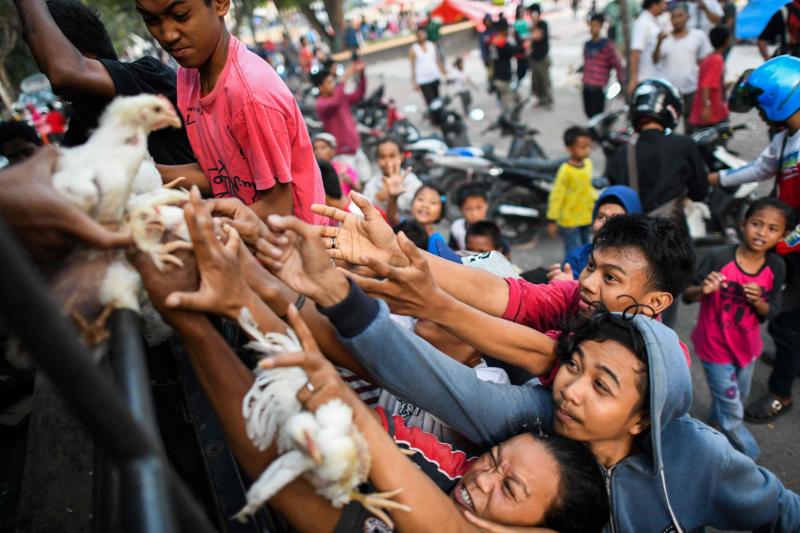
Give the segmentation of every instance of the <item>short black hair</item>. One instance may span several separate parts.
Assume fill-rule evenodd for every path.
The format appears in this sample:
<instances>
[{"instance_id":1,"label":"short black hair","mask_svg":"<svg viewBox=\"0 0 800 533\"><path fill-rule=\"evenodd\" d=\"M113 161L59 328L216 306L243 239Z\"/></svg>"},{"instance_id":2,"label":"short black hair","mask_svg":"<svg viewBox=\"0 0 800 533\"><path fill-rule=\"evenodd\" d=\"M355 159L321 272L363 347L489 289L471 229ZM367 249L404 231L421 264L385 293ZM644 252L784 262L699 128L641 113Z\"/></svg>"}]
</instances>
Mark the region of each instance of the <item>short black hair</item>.
<instances>
[{"instance_id":1,"label":"short black hair","mask_svg":"<svg viewBox=\"0 0 800 533\"><path fill-rule=\"evenodd\" d=\"M621 198L613 194L609 194L598 201L595 210L599 210L603 205L612 204L620 206L624 208L626 213L628 212L628 208Z\"/></svg>"},{"instance_id":2,"label":"short black hair","mask_svg":"<svg viewBox=\"0 0 800 533\"><path fill-rule=\"evenodd\" d=\"M718 49L725 45L728 40L730 36L730 31L728 27L723 25L718 25L711 29L709 33L709 39L713 48Z\"/></svg>"},{"instance_id":3,"label":"short black hair","mask_svg":"<svg viewBox=\"0 0 800 533\"><path fill-rule=\"evenodd\" d=\"M446 194L438 187L434 185L429 183L425 183L419 187L415 192L412 198L412 203L421 192L426 188L434 191L440 197L441 203L441 210L438 218L434 222L440 222L445 215L447 206L446 199Z\"/></svg>"},{"instance_id":4,"label":"short black hair","mask_svg":"<svg viewBox=\"0 0 800 533\"><path fill-rule=\"evenodd\" d=\"M335 199L340 199L343 195L338 175L334 167L330 162L317 158L316 160L321 173L325 194Z\"/></svg>"},{"instance_id":5,"label":"short black hair","mask_svg":"<svg viewBox=\"0 0 800 533\"><path fill-rule=\"evenodd\" d=\"M532 3L528 8L529 13L535 12L540 13L541 13L542 9L540 4L538 3Z\"/></svg>"},{"instance_id":6,"label":"short black hair","mask_svg":"<svg viewBox=\"0 0 800 533\"><path fill-rule=\"evenodd\" d=\"M314 70L312 70L310 74L310 79L314 87L319 87L332 72L329 68L324 67Z\"/></svg>"},{"instance_id":7,"label":"short black hair","mask_svg":"<svg viewBox=\"0 0 800 533\"><path fill-rule=\"evenodd\" d=\"M472 236L483 236L491 238L493 248L501 251L504 247L501 231L497 224L489 220L482 220L471 225L467 228L465 240L467 240Z\"/></svg>"},{"instance_id":8,"label":"short black hair","mask_svg":"<svg viewBox=\"0 0 800 533\"><path fill-rule=\"evenodd\" d=\"M429 236L425 228L417 221L411 218L407 218L393 228L395 233L403 231L408 238L419 248L426 251L428 247Z\"/></svg>"},{"instance_id":9,"label":"short black hair","mask_svg":"<svg viewBox=\"0 0 800 533\"><path fill-rule=\"evenodd\" d=\"M649 288L670 293L674 298L685 290L693 276L695 261L695 255L691 239L687 231L668 219L640 214L629 214L610 217L594 238L593 249L610 248L635 248L641 251L648 263L648 274Z\"/></svg>"},{"instance_id":10,"label":"short black hair","mask_svg":"<svg viewBox=\"0 0 800 533\"><path fill-rule=\"evenodd\" d=\"M639 309L634 305L623 314L610 313L601 303L595 303L593 312L587 316L579 316L573 319L562 331L559 336L556 347L556 357L562 362L568 362L574 353L579 350L582 343L587 341L604 342L609 340L617 342L632 352L643 365L643 369L639 374L639 379L637 383L637 390L640 394L640 400L634 408L634 413L649 414L649 393L648 354L644 338L632 319Z\"/></svg>"},{"instance_id":11,"label":"short black hair","mask_svg":"<svg viewBox=\"0 0 800 533\"><path fill-rule=\"evenodd\" d=\"M535 439L543 444L558 466L559 474L558 494L556 500L546 512L541 526L565 533L599 533L607 523L610 512L610 505L605 487L605 481L595 457L586 443L576 441L557 434L537 433L531 432Z\"/></svg>"},{"instance_id":12,"label":"short black hair","mask_svg":"<svg viewBox=\"0 0 800 533\"><path fill-rule=\"evenodd\" d=\"M756 201L749 206L745 213L744 218L745 221L761 210L770 209L774 209L780 212L783 216L785 220L785 228L789 229L796 223L793 209L779 199L772 197L764 197Z\"/></svg>"},{"instance_id":13,"label":"short black hair","mask_svg":"<svg viewBox=\"0 0 800 533\"><path fill-rule=\"evenodd\" d=\"M41 146L42 142L34 128L26 122L12 120L0 122L0 145L7 142L15 139L19 139Z\"/></svg>"},{"instance_id":14,"label":"short black hair","mask_svg":"<svg viewBox=\"0 0 800 533\"><path fill-rule=\"evenodd\" d=\"M590 18L590 23L593 22L599 22L600 24L604 24L605 22L605 16L601 13L594 13Z\"/></svg>"},{"instance_id":15,"label":"short black hair","mask_svg":"<svg viewBox=\"0 0 800 533\"><path fill-rule=\"evenodd\" d=\"M118 60L111 39L96 10L77 0L47 0L47 7L56 24L68 40L82 53L89 53L94 55L99 59Z\"/></svg>"},{"instance_id":16,"label":"short black hair","mask_svg":"<svg viewBox=\"0 0 800 533\"><path fill-rule=\"evenodd\" d=\"M403 143L398 139L392 136L384 136L378 140L376 144L375 143L376 150L381 146L388 143L395 144L402 155L403 153Z\"/></svg>"},{"instance_id":17,"label":"short black hair","mask_svg":"<svg viewBox=\"0 0 800 533\"><path fill-rule=\"evenodd\" d=\"M466 183L462 185L457 189L455 194L457 205L461 208L469 197L481 197L488 201L488 194L486 188L482 183L476 182L472 182L470 183Z\"/></svg>"},{"instance_id":18,"label":"short black hair","mask_svg":"<svg viewBox=\"0 0 800 533\"><path fill-rule=\"evenodd\" d=\"M642 9L646 10L653 5L660 3L665 0L643 0Z\"/></svg>"},{"instance_id":19,"label":"short black hair","mask_svg":"<svg viewBox=\"0 0 800 533\"><path fill-rule=\"evenodd\" d=\"M583 137L591 139L592 136L588 129L578 126L573 126L566 129L563 135L563 139L565 146L573 146L579 138Z\"/></svg>"}]
</instances>

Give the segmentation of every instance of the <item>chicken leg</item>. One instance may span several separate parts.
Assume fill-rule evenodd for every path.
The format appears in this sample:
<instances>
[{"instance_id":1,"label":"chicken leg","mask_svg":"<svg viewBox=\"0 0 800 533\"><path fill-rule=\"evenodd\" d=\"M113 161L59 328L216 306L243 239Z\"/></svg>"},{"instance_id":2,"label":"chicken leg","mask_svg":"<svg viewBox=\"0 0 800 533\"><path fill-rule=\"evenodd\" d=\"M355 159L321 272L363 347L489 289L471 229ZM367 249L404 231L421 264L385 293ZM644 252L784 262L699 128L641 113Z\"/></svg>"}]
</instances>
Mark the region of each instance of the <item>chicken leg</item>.
<instances>
[{"instance_id":1,"label":"chicken leg","mask_svg":"<svg viewBox=\"0 0 800 533\"><path fill-rule=\"evenodd\" d=\"M407 505L394 501L391 498L403 491L402 487L391 491L375 493L363 494L357 491L351 492L351 500L360 502L364 508L384 522L390 529L394 529L393 522L385 510L391 509L400 510L407 512L411 512L411 507Z\"/></svg>"},{"instance_id":2,"label":"chicken leg","mask_svg":"<svg viewBox=\"0 0 800 533\"><path fill-rule=\"evenodd\" d=\"M78 329L82 340L89 346L93 347L108 339L110 335L109 331L106 327L106 323L114 310L115 306L113 302L106 304L98 316L91 323L86 319L81 312L74 308L78 294L76 292L66 303L64 308Z\"/></svg>"}]
</instances>

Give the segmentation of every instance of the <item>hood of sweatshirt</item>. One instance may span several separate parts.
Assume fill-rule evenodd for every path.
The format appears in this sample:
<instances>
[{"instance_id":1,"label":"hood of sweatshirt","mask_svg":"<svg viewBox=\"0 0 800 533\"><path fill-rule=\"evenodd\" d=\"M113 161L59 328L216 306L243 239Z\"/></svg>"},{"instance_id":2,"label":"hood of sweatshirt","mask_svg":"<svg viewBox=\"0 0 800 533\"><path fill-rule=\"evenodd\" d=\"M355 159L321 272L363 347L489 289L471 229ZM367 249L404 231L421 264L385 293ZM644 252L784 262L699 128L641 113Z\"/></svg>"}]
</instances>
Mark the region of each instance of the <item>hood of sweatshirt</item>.
<instances>
[{"instance_id":1,"label":"hood of sweatshirt","mask_svg":"<svg viewBox=\"0 0 800 533\"><path fill-rule=\"evenodd\" d=\"M627 214L641 213L641 203L638 194L630 187L623 185L613 185L604 189L596 201L593 212L593 219L597 216L597 212L601 204L605 199L614 198L625 208Z\"/></svg>"},{"instance_id":2,"label":"hood of sweatshirt","mask_svg":"<svg viewBox=\"0 0 800 533\"><path fill-rule=\"evenodd\" d=\"M640 314L631 319L644 338L647 352L649 383L650 432L643 444L646 453L629 457L629 463L631 467L642 472L659 478L667 508L674 524L679 524L672 507L667 489L667 482L662 451L663 438L671 423L688 414L692 401L692 385L690 372L679 339L674 331L661 322Z\"/></svg>"}]
</instances>

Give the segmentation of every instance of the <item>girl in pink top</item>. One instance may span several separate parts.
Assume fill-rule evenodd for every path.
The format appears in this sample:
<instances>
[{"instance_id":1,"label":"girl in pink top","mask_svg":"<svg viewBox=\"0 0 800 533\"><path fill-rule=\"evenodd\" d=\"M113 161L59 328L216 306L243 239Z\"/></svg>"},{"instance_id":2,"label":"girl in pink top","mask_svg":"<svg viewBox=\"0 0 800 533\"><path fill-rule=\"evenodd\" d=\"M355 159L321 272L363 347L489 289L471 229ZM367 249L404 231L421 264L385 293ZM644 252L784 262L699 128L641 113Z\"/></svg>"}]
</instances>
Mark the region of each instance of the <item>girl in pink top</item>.
<instances>
[{"instance_id":1,"label":"girl in pink top","mask_svg":"<svg viewBox=\"0 0 800 533\"><path fill-rule=\"evenodd\" d=\"M760 323L778 314L781 306L781 290L785 276L785 264L771 249L785 236L791 217L791 210L778 199L764 198L753 204L747 211L743 225L743 244L722 246L709 252L700 263L692 286L687 289L683 297L686 302L701 301L701 306L697 324L691 336L697 356L702 362L712 396L712 424L718 426L738 450L754 459L758 456L759 450L754 438L743 425L744 401L749 393L755 361L761 353L763 346Z\"/></svg>"}]
</instances>

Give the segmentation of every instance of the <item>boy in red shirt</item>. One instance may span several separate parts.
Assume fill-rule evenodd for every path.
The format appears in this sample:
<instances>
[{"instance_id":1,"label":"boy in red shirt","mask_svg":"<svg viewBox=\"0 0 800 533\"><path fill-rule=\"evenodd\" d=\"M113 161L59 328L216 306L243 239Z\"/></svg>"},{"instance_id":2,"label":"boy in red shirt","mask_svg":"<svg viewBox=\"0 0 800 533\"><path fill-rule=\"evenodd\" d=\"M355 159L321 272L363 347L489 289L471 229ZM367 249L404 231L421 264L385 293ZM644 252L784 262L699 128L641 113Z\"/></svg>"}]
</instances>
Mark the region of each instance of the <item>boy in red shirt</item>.
<instances>
[{"instance_id":1,"label":"boy in red shirt","mask_svg":"<svg viewBox=\"0 0 800 533\"><path fill-rule=\"evenodd\" d=\"M304 220L315 223L322 221L309 210L312 203L324 203L325 197L319 170L302 116L291 92L272 68L227 31L224 20L230 5L229 0L137 0L136 6L150 32L180 65L177 78L178 107L184 119L188 136L197 160L196 164L159 167L165 181L184 176L204 192L218 198L236 197L249 206L263 219L269 214L292 214Z\"/></svg>"},{"instance_id":2,"label":"boy in red shirt","mask_svg":"<svg viewBox=\"0 0 800 533\"><path fill-rule=\"evenodd\" d=\"M724 92L724 66L725 62L723 52L728 48L730 39L730 32L726 26L717 26L710 31L709 36L714 52L702 59L699 66L698 85L688 122L693 126L698 127L711 126L727 120L729 113Z\"/></svg>"}]
</instances>

